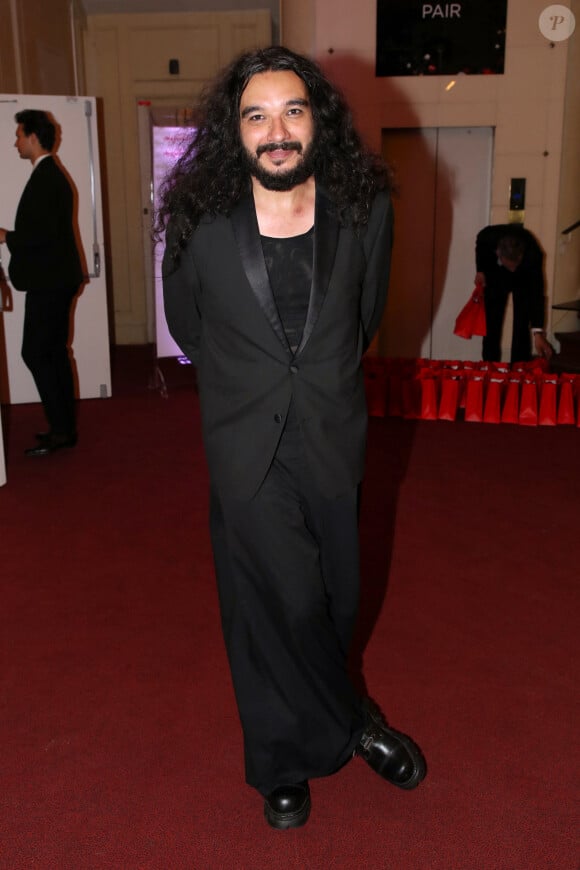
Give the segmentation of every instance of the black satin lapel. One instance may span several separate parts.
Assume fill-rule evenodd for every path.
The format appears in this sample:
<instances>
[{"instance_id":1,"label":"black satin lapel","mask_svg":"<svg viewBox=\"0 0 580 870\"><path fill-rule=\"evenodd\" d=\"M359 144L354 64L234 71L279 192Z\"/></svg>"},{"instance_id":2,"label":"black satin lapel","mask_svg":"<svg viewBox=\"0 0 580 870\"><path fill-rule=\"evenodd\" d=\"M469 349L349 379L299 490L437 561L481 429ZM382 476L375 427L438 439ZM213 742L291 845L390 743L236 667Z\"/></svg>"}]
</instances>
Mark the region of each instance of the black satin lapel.
<instances>
[{"instance_id":1,"label":"black satin lapel","mask_svg":"<svg viewBox=\"0 0 580 870\"><path fill-rule=\"evenodd\" d=\"M252 195L247 195L237 204L231 215L232 224L244 270L249 283L266 317L285 348L289 350L287 339L282 326L274 300L264 259Z\"/></svg>"},{"instance_id":2,"label":"black satin lapel","mask_svg":"<svg viewBox=\"0 0 580 870\"><path fill-rule=\"evenodd\" d=\"M339 233L339 222L331 212L331 204L321 190L316 191L313 274L312 287L307 316L301 343L297 353L303 349L311 335L319 315L327 290L334 264Z\"/></svg>"}]
</instances>

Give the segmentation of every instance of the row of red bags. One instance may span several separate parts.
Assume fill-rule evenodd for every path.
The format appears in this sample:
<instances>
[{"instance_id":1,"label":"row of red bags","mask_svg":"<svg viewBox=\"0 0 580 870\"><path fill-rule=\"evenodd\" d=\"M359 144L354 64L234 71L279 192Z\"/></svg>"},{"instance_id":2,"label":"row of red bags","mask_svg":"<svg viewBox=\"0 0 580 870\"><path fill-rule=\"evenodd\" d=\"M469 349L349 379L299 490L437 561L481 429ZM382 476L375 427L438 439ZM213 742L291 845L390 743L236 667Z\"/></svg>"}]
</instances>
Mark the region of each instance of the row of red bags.
<instances>
[{"instance_id":1,"label":"row of red bags","mask_svg":"<svg viewBox=\"0 0 580 870\"><path fill-rule=\"evenodd\" d=\"M580 425L580 375L549 373L546 360L535 359L530 362L511 365L504 363L394 359L370 357L363 361L368 410L370 416L399 416L408 419L439 420L455 420L460 416L468 422L513 423L524 425Z\"/></svg>"}]
</instances>

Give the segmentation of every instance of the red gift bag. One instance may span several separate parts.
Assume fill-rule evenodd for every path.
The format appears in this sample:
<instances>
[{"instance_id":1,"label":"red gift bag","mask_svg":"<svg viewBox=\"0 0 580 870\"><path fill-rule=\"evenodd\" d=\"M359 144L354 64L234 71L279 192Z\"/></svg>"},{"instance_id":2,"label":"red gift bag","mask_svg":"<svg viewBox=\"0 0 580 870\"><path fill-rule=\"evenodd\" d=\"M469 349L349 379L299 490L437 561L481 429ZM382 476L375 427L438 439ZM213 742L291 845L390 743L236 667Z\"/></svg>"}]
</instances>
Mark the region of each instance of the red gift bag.
<instances>
[{"instance_id":1,"label":"red gift bag","mask_svg":"<svg viewBox=\"0 0 580 870\"><path fill-rule=\"evenodd\" d=\"M492 372L488 379L483 416L483 422L490 423L501 423L501 402L507 375L499 372Z\"/></svg>"},{"instance_id":2,"label":"red gift bag","mask_svg":"<svg viewBox=\"0 0 580 870\"><path fill-rule=\"evenodd\" d=\"M437 420L438 405L439 379L437 374L428 369L424 369L419 373L419 377L421 389L421 405L420 418L424 420Z\"/></svg>"},{"instance_id":3,"label":"red gift bag","mask_svg":"<svg viewBox=\"0 0 580 870\"><path fill-rule=\"evenodd\" d=\"M470 339L473 335L486 336L486 323L484 301L484 292L481 286L477 284L470 298L458 315L455 323L454 334L465 339Z\"/></svg>"},{"instance_id":4,"label":"red gift bag","mask_svg":"<svg viewBox=\"0 0 580 870\"><path fill-rule=\"evenodd\" d=\"M543 357L534 357L534 358L524 363L523 366L524 371L529 375L540 376L547 372L549 361Z\"/></svg>"},{"instance_id":5,"label":"red gift bag","mask_svg":"<svg viewBox=\"0 0 580 870\"><path fill-rule=\"evenodd\" d=\"M575 376L572 374L562 374L560 392L557 415L557 425L575 424L575 411L574 394Z\"/></svg>"},{"instance_id":6,"label":"red gift bag","mask_svg":"<svg viewBox=\"0 0 580 870\"><path fill-rule=\"evenodd\" d=\"M421 415L421 405L422 401L420 380L415 372L402 379L402 405L403 417L406 419L419 419Z\"/></svg>"},{"instance_id":7,"label":"red gift bag","mask_svg":"<svg viewBox=\"0 0 580 870\"><path fill-rule=\"evenodd\" d=\"M538 421L538 408L537 387L535 378L525 375L521 388L520 408L518 422L522 425L537 425Z\"/></svg>"},{"instance_id":8,"label":"red gift bag","mask_svg":"<svg viewBox=\"0 0 580 870\"><path fill-rule=\"evenodd\" d=\"M454 421L456 418L459 402L462 379L461 375L457 372L450 370L445 370L442 372L441 389L441 395L438 415L438 419L443 420Z\"/></svg>"},{"instance_id":9,"label":"red gift bag","mask_svg":"<svg viewBox=\"0 0 580 870\"><path fill-rule=\"evenodd\" d=\"M501 423L519 423L519 401L521 374L513 372L508 375L504 402L502 410Z\"/></svg>"},{"instance_id":10,"label":"red gift bag","mask_svg":"<svg viewBox=\"0 0 580 870\"><path fill-rule=\"evenodd\" d=\"M465 422L482 422L483 412L484 383L485 377L484 373L471 373L468 377L465 394Z\"/></svg>"},{"instance_id":11,"label":"red gift bag","mask_svg":"<svg viewBox=\"0 0 580 870\"><path fill-rule=\"evenodd\" d=\"M388 376L387 405L387 412L389 416L399 417L403 415L402 382L402 375L400 371L393 370Z\"/></svg>"},{"instance_id":12,"label":"red gift bag","mask_svg":"<svg viewBox=\"0 0 580 870\"><path fill-rule=\"evenodd\" d=\"M538 414L538 421L539 425L557 425L557 391L559 380L558 374L544 374L539 382L540 388L540 398Z\"/></svg>"}]
</instances>

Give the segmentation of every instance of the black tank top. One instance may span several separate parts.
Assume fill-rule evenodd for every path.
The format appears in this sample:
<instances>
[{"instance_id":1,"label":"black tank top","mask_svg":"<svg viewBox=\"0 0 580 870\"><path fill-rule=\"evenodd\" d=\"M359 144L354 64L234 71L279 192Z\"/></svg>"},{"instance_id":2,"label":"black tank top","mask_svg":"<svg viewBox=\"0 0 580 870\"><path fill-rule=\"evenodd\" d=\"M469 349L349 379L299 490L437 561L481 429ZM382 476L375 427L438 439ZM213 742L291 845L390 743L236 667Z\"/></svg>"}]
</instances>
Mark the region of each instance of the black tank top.
<instances>
[{"instance_id":1,"label":"black tank top","mask_svg":"<svg viewBox=\"0 0 580 870\"><path fill-rule=\"evenodd\" d=\"M313 266L313 241L314 229L312 228L306 233L295 237L283 238L261 237L263 252L272 290L278 313L293 356L300 345L307 314L311 290Z\"/></svg>"}]
</instances>

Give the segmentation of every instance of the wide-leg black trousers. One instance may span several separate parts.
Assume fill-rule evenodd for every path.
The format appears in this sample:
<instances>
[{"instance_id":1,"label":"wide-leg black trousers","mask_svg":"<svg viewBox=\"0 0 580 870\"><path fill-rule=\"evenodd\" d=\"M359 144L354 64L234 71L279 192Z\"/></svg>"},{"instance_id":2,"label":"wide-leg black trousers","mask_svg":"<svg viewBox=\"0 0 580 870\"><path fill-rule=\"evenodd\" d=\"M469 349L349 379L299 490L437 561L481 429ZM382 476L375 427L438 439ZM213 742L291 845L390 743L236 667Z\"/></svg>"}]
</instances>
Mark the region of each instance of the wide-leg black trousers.
<instances>
[{"instance_id":1,"label":"wide-leg black trousers","mask_svg":"<svg viewBox=\"0 0 580 870\"><path fill-rule=\"evenodd\" d=\"M300 432L295 429L284 432L271 468L257 495L247 502L212 493L210 519L224 636L243 730L247 782L266 796L276 787L333 773L351 757L364 729L360 700L347 674L347 656L358 608L359 567L356 489L336 499L326 499L317 491L305 459Z\"/></svg>"},{"instance_id":2,"label":"wide-leg black trousers","mask_svg":"<svg viewBox=\"0 0 580 870\"><path fill-rule=\"evenodd\" d=\"M484 300L486 316L486 335L483 339L482 348L482 359L488 361L501 361L501 340L504 320L509 293L512 292L513 308L513 321L510 363L526 361L531 358L530 309L527 288L516 287L511 291L506 287L485 287Z\"/></svg>"},{"instance_id":3,"label":"wide-leg black trousers","mask_svg":"<svg viewBox=\"0 0 580 870\"><path fill-rule=\"evenodd\" d=\"M68 344L70 312L78 288L64 288L58 291L31 293L26 293L22 348L22 358L34 378L51 432L63 435L73 435L76 430L74 381Z\"/></svg>"}]
</instances>

